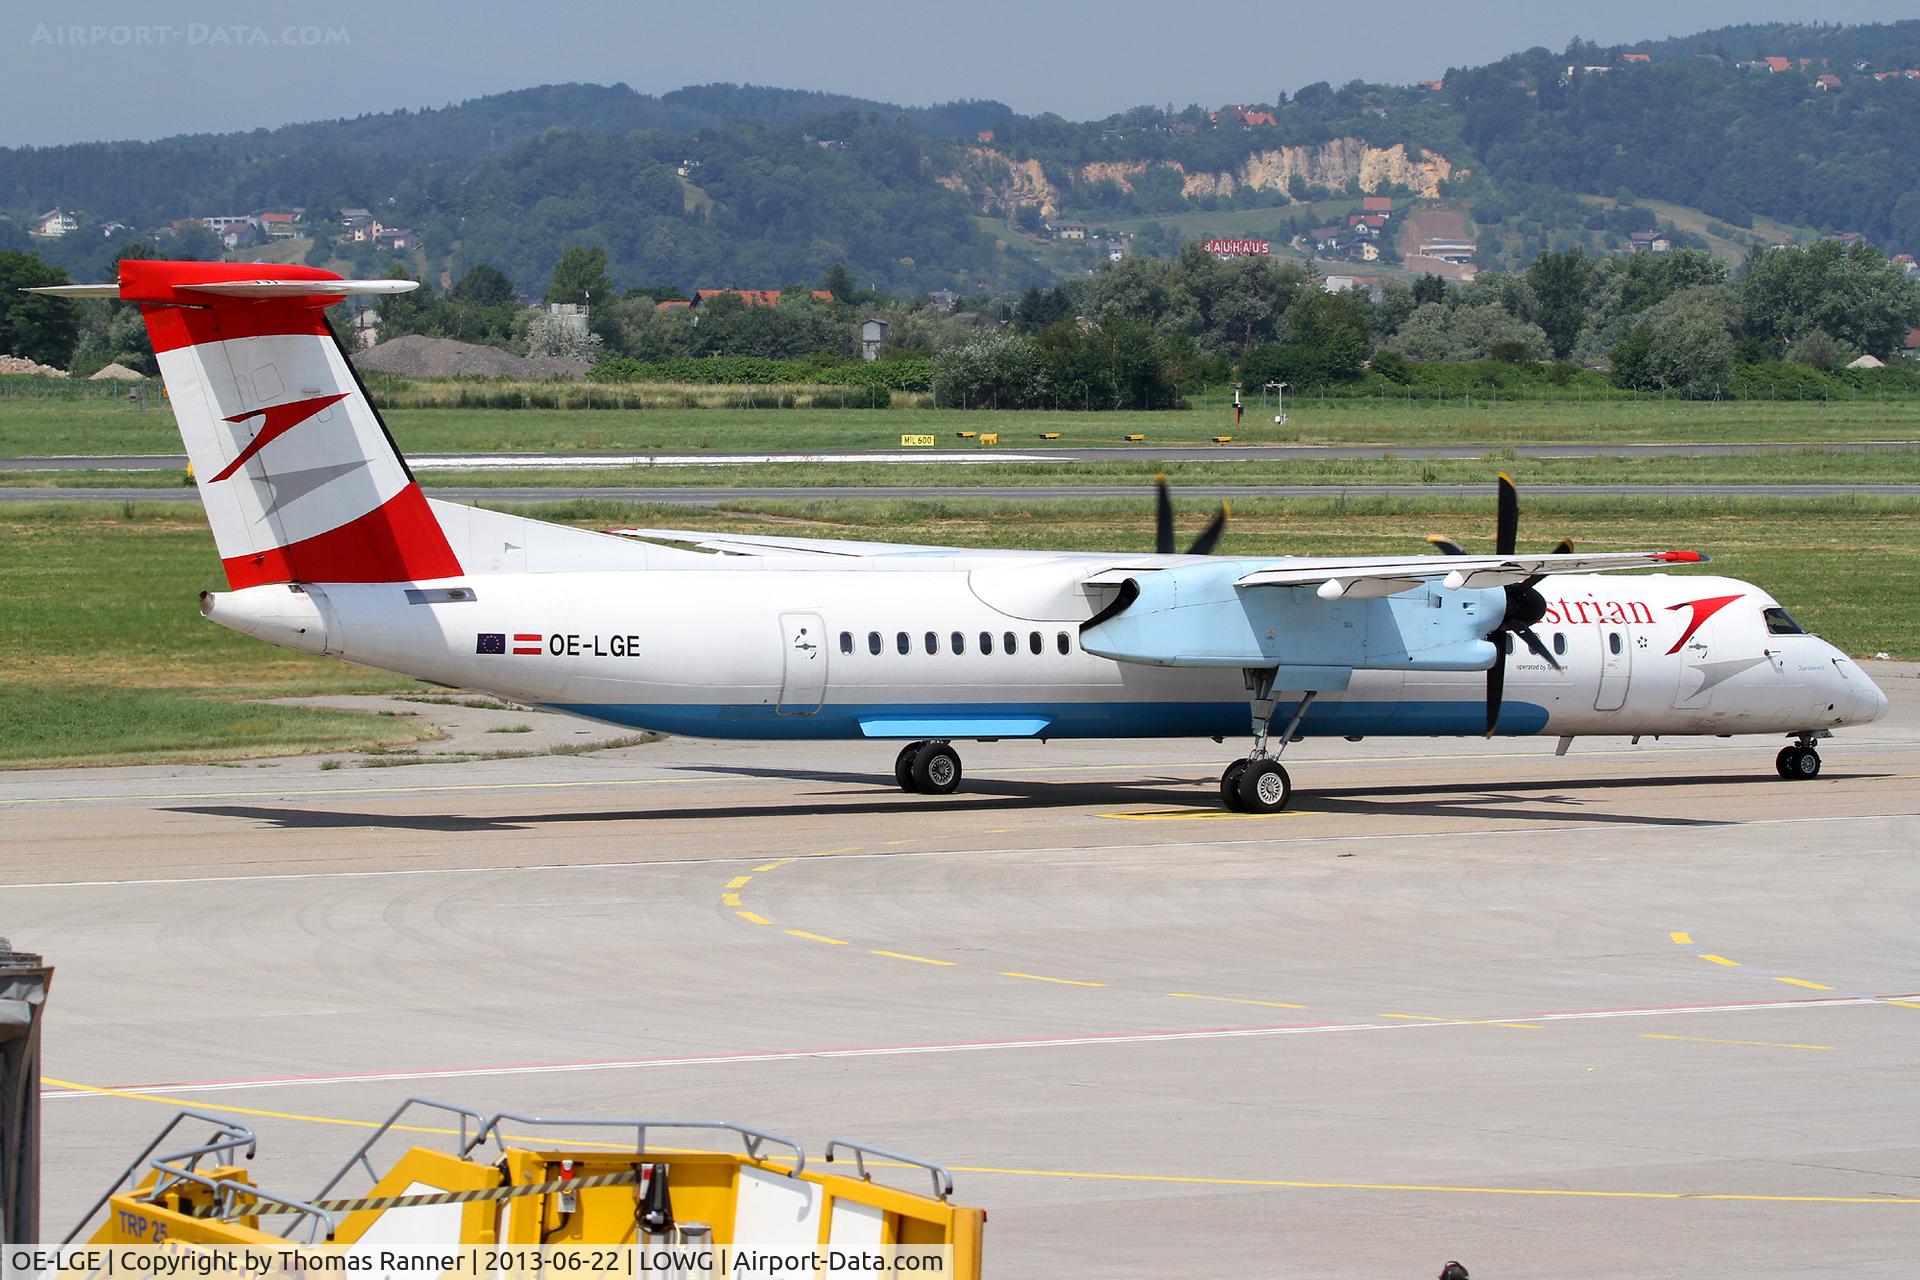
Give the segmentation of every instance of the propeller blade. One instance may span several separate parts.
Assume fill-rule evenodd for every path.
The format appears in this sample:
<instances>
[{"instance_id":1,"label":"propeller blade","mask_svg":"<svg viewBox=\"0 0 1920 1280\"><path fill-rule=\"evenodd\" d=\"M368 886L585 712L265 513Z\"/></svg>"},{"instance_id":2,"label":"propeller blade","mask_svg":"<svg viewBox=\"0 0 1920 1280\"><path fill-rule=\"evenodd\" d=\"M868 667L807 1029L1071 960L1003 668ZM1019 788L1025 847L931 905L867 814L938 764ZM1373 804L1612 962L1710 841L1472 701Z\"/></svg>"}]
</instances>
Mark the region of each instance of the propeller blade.
<instances>
[{"instance_id":1,"label":"propeller blade","mask_svg":"<svg viewBox=\"0 0 1920 1280\"><path fill-rule=\"evenodd\" d=\"M1519 629L1515 632L1531 651L1549 664L1555 671L1562 670L1561 665L1530 626Z\"/></svg>"},{"instance_id":2,"label":"propeller blade","mask_svg":"<svg viewBox=\"0 0 1920 1280\"><path fill-rule=\"evenodd\" d=\"M1172 503L1168 486L1164 474L1156 477L1155 548L1157 554L1169 555L1175 553L1175 546Z\"/></svg>"},{"instance_id":3,"label":"propeller blade","mask_svg":"<svg viewBox=\"0 0 1920 1280\"><path fill-rule=\"evenodd\" d=\"M1187 554L1196 555L1206 555L1212 553L1224 531L1230 515L1230 510L1227 504L1223 502L1210 522L1188 548Z\"/></svg>"},{"instance_id":4,"label":"propeller blade","mask_svg":"<svg viewBox=\"0 0 1920 1280\"><path fill-rule=\"evenodd\" d=\"M1574 549L1574 544L1571 539L1563 538L1553 547L1551 554L1570 554Z\"/></svg>"},{"instance_id":5,"label":"propeller blade","mask_svg":"<svg viewBox=\"0 0 1920 1280\"><path fill-rule=\"evenodd\" d=\"M1464 549L1456 542L1442 535L1429 535L1427 541L1445 555L1461 556L1467 554Z\"/></svg>"},{"instance_id":6,"label":"propeller blade","mask_svg":"<svg viewBox=\"0 0 1920 1280\"><path fill-rule=\"evenodd\" d=\"M1499 721L1504 685L1504 677L1507 654L1504 637L1495 641L1498 650L1495 663L1487 670L1486 730L1485 735L1488 739L1494 736Z\"/></svg>"},{"instance_id":7,"label":"propeller blade","mask_svg":"<svg viewBox=\"0 0 1920 1280\"><path fill-rule=\"evenodd\" d=\"M1517 491L1513 481L1504 471L1498 474L1498 494L1495 553L1506 558L1515 554L1517 547L1518 506Z\"/></svg>"}]
</instances>

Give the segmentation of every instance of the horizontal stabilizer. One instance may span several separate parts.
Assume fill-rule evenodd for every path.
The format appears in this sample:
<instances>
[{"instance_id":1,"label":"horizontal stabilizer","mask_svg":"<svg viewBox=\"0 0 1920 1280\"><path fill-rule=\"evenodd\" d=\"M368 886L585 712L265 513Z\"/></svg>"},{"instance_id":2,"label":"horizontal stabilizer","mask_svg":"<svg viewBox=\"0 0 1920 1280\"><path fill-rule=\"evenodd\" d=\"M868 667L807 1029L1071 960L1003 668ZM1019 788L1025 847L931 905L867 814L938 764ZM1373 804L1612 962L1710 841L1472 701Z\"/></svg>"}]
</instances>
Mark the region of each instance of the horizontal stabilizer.
<instances>
[{"instance_id":1,"label":"horizontal stabilizer","mask_svg":"<svg viewBox=\"0 0 1920 1280\"><path fill-rule=\"evenodd\" d=\"M262 278L253 280L224 281L176 285L175 292L240 298L341 297L357 295L393 295L418 289L420 283L409 280L327 280ZM22 291L67 298L119 298L123 296L121 285L114 283L35 286Z\"/></svg>"}]
</instances>

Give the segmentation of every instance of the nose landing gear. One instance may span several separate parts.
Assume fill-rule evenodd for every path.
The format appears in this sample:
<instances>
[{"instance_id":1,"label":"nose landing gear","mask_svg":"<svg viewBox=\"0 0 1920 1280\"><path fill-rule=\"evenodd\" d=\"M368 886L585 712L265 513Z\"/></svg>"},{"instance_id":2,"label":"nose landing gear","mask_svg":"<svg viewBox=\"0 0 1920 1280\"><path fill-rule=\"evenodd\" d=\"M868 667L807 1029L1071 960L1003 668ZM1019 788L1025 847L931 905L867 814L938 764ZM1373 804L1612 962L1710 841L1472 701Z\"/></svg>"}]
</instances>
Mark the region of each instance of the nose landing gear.
<instances>
[{"instance_id":1,"label":"nose landing gear","mask_svg":"<svg viewBox=\"0 0 1920 1280\"><path fill-rule=\"evenodd\" d=\"M1278 759L1294 736L1315 696L1315 691L1305 691L1292 718L1281 735L1278 746L1269 751L1269 731L1274 708L1272 671L1248 672L1249 684L1253 693L1252 704L1254 747L1248 758L1232 762L1222 774L1220 786L1223 803L1230 811L1244 813L1278 813L1286 808L1292 795L1291 778Z\"/></svg>"},{"instance_id":2,"label":"nose landing gear","mask_svg":"<svg viewBox=\"0 0 1920 1280\"><path fill-rule=\"evenodd\" d=\"M1797 743L1783 748L1776 757L1776 770L1781 778L1791 780L1811 779L1818 776L1821 769L1821 759L1810 737L1804 737Z\"/></svg>"}]
</instances>

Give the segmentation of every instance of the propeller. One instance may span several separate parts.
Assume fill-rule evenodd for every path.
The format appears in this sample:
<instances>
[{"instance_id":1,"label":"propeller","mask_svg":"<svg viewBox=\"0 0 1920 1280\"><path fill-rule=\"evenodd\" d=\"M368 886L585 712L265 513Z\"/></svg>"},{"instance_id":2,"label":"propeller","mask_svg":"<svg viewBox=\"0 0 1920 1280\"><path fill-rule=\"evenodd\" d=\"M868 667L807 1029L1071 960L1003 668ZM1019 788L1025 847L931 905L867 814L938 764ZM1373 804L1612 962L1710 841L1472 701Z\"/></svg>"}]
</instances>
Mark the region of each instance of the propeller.
<instances>
[{"instance_id":1,"label":"propeller","mask_svg":"<svg viewBox=\"0 0 1920 1280\"><path fill-rule=\"evenodd\" d=\"M1175 553L1174 513L1169 487L1164 475L1156 476L1155 549L1157 554L1170 555ZM1231 512L1226 503L1222 502L1207 526L1188 548L1186 554L1193 555L1212 554L1224 531Z\"/></svg>"},{"instance_id":2,"label":"propeller","mask_svg":"<svg viewBox=\"0 0 1920 1280\"><path fill-rule=\"evenodd\" d=\"M1546 615L1547 603L1535 586L1546 574L1534 574L1520 582L1504 586L1505 608L1501 623L1487 635L1499 649L1495 661L1487 671L1487 737L1492 737L1497 728L1503 696L1506 659L1510 646L1509 636L1517 636L1529 649L1557 671L1563 668L1532 627ZM1506 557L1516 554L1519 515L1517 489L1511 477L1502 471L1498 476L1495 542L1495 554ZM1435 534L1427 540L1444 555L1468 554L1456 541ZM1562 538L1553 549L1553 554L1567 554L1573 550L1572 541Z\"/></svg>"}]
</instances>

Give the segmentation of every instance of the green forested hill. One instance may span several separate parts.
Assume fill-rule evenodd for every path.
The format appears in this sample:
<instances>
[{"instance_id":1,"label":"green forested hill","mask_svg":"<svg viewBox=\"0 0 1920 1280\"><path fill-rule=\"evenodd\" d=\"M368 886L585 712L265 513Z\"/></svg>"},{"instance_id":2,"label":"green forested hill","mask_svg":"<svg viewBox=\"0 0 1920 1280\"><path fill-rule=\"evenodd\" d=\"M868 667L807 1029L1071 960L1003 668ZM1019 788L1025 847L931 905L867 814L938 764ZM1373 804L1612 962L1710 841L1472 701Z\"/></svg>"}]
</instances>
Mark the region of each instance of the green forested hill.
<instances>
[{"instance_id":1,"label":"green forested hill","mask_svg":"<svg viewBox=\"0 0 1920 1280\"><path fill-rule=\"evenodd\" d=\"M150 232L177 218L299 205L319 213L360 205L424 238L403 264L457 277L477 262L493 262L526 291L541 290L556 258L573 243L604 245L615 285L774 286L817 279L837 261L860 283L892 291L1005 289L1090 265L1091 256L1036 252L1043 216L1134 219L1251 207L1287 209L1369 190L1445 195L1469 207L1485 241L1516 261L1578 242L1606 218L1578 195L1650 199L1697 208L1737 232L1758 217L1826 231L1860 231L1885 248L1920 251L1920 78L1875 75L1920 66L1920 20L1875 26L1740 26L1636 46L1528 50L1484 66L1450 71L1441 90L1353 82L1307 85L1244 123L1231 109L1142 107L1095 123L1016 114L992 101L909 109L844 96L715 84L650 97L621 86L549 85L445 107L213 136L0 151L0 248L29 248L78 275L101 272L114 246L97 232L110 219ZM55 205L80 215L83 230L60 241L27 241L25 220ZM364 245L319 244L309 258L383 271L395 263ZM1796 60L1783 74L1736 65L1765 55ZM1143 235L1139 248L1171 253L1180 237Z\"/></svg>"}]
</instances>

